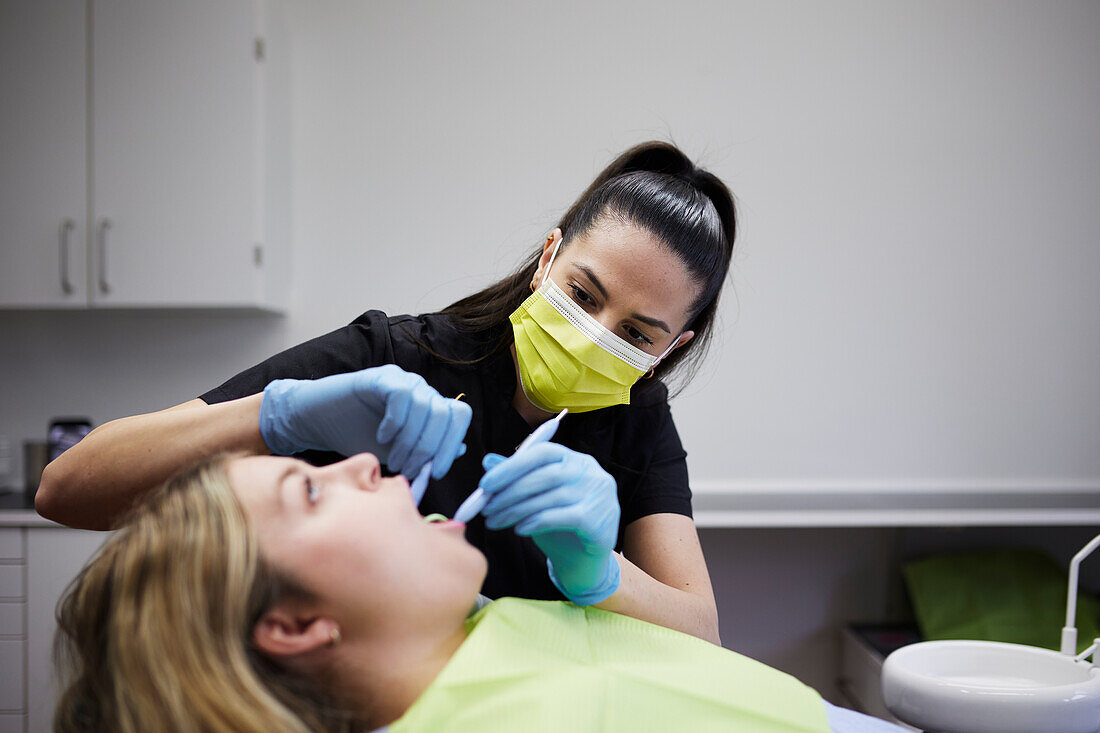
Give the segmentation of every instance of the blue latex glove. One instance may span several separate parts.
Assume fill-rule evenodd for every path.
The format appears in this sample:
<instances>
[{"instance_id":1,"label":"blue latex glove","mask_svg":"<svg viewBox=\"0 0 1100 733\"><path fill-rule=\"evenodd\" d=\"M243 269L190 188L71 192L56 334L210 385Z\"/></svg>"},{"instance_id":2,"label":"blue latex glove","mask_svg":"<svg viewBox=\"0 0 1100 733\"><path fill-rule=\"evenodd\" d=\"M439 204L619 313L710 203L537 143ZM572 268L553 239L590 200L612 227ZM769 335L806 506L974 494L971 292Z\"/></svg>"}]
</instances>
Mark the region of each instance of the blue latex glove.
<instances>
[{"instance_id":1,"label":"blue latex glove","mask_svg":"<svg viewBox=\"0 0 1100 733\"><path fill-rule=\"evenodd\" d=\"M516 534L530 536L547 557L551 581L566 597L577 605L591 605L606 599L617 590L620 582L620 567L613 553L619 526L620 512L615 481L593 458L555 443L545 443L531 446L506 459L498 454L486 454L482 464L487 470L479 485L490 497L483 511L488 529L498 529L514 525Z\"/></svg>"},{"instance_id":2,"label":"blue latex glove","mask_svg":"<svg viewBox=\"0 0 1100 733\"><path fill-rule=\"evenodd\" d=\"M403 370L394 364L311 380L282 379L271 382L264 391L259 422L264 441L274 454L287 455L309 449L333 451L349 457L365 451L375 453L391 470L412 478L429 459L433 461L432 476L437 479L446 474L455 458L465 453L464 437L471 421L472 411L468 404L443 397L420 376Z\"/></svg>"}]
</instances>

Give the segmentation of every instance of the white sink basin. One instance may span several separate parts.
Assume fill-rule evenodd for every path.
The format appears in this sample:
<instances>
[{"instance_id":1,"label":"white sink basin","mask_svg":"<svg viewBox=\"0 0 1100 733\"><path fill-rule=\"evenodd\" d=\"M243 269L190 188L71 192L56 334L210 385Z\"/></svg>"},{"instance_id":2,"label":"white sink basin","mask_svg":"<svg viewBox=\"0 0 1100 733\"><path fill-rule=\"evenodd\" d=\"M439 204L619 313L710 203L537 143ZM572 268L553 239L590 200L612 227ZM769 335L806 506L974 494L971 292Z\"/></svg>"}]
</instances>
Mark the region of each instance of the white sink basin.
<instances>
[{"instance_id":1,"label":"white sink basin","mask_svg":"<svg viewBox=\"0 0 1100 733\"><path fill-rule=\"evenodd\" d=\"M1024 645L977 641L935 641L913 644L896 650L885 661L882 673L884 701L893 714L903 721L927 731L941 731L945 733L1097 733L1100 729L1100 670L1053 651Z\"/></svg>"}]
</instances>

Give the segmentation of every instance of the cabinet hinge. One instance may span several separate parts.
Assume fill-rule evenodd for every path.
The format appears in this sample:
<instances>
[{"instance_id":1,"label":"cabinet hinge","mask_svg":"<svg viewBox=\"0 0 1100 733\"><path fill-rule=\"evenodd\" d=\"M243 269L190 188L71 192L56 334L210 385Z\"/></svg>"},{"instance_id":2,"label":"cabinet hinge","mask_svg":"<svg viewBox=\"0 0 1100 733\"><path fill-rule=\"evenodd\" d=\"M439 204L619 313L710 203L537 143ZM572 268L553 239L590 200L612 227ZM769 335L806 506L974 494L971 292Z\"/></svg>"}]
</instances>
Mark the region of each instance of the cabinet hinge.
<instances>
[{"instance_id":1,"label":"cabinet hinge","mask_svg":"<svg viewBox=\"0 0 1100 733\"><path fill-rule=\"evenodd\" d=\"M257 61L263 61L265 56L265 42L262 37L258 37L255 39L254 50L254 54Z\"/></svg>"},{"instance_id":2,"label":"cabinet hinge","mask_svg":"<svg viewBox=\"0 0 1100 733\"><path fill-rule=\"evenodd\" d=\"M261 267L263 263L263 252L262 245L256 244L253 250L253 257L255 266Z\"/></svg>"}]
</instances>

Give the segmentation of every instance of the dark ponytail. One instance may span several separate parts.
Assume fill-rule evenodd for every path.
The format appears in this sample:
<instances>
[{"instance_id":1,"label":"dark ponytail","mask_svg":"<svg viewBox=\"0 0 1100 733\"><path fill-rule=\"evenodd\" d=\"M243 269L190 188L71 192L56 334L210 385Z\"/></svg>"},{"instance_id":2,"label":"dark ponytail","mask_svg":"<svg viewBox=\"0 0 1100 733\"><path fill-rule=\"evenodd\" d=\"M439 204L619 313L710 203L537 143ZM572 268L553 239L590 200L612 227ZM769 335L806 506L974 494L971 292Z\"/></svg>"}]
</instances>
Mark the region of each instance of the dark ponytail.
<instances>
[{"instance_id":1,"label":"dark ponytail","mask_svg":"<svg viewBox=\"0 0 1100 733\"><path fill-rule=\"evenodd\" d=\"M671 143L652 141L631 147L606 167L565 213L558 224L563 233L562 248L586 233L606 215L614 215L653 233L681 260L693 278L702 285L686 326L696 334L685 347L676 350L658 365L654 376L663 378L682 364L688 364L683 383L696 371L710 339L719 293L727 274L736 233L736 210L731 192L715 175L696 167L688 157ZM447 307L443 312L451 315L459 328L470 333L486 334L500 330L491 343L486 358L509 346L512 340L507 318L530 293L529 285L534 276L542 250L541 242L532 256L519 270L490 286ZM643 379L635 388L644 388L647 382Z\"/></svg>"}]
</instances>

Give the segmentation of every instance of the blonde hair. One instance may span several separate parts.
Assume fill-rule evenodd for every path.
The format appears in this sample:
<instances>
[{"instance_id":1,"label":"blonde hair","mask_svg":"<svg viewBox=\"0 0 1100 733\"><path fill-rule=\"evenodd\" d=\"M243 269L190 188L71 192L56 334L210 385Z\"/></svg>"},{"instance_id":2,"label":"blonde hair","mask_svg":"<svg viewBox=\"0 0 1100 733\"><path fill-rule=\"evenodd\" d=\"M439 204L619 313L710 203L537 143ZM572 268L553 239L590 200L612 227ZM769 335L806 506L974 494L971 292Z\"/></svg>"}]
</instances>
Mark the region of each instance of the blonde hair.
<instances>
[{"instance_id":1,"label":"blonde hair","mask_svg":"<svg viewBox=\"0 0 1100 733\"><path fill-rule=\"evenodd\" d=\"M55 656L66 680L55 716L55 731L247 731L263 732L348 731L368 723L342 708L326 690L325 680L308 679L281 669L251 646L252 628L265 610L279 599L305 592L274 572L259 554L254 532L227 481L224 455L187 470L151 494L72 582L59 606Z\"/></svg>"}]
</instances>

